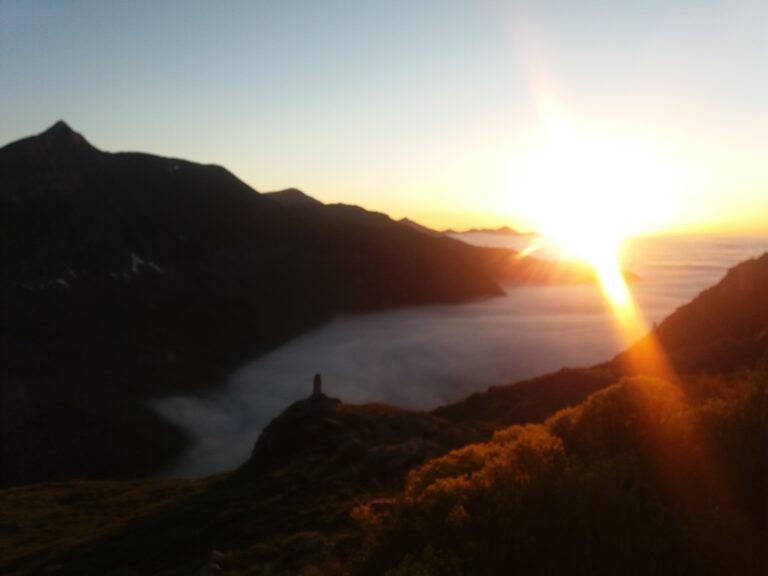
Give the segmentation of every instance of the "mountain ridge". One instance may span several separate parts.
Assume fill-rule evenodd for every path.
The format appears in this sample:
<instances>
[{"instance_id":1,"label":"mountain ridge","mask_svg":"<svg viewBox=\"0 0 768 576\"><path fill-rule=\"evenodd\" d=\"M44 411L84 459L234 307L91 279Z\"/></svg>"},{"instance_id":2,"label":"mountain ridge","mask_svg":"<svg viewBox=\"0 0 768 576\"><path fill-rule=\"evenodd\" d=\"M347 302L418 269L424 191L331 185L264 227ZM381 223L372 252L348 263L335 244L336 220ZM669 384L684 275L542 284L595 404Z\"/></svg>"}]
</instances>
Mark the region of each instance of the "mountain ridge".
<instances>
[{"instance_id":1,"label":"mountain ridge","mask_svg":"<svg viewBox=\"0 0 768 576\"><path fill-rule=\"evenodd\" d=\"M268 197L284 206L290 207L297 206L312 206L323 205L323 203L300 190L295 188L287 188L287 189L271 192L264 192L263 195Z\"/></svg>"},{"instance_id":2,"label":"mountain ridge","mask_svg":"<svg viewBox=\"0 0 768 576\"><path fill-rule=\"evenodd\" d=\"M62 121L39 134L0 147L0 262L3 272L0 289L4 321L0 329L4 358L0 375L0 458L14 464L0 469L0 484L81 477L106 478L143 476L165 466L187 442L180 432L144 406L148 399L180 392L193 393L219 386L236 366L330 320L335 314L387 309L398 306L456 302L502 295L499 279L527 282L591 281L587 272L532 260L517 261L514 252L473 247L450 238L432 238L359 207L308 202L287 207L268 195L256 192L223 167L135 152L101 152Z\"/></svg>"}]
</instances>

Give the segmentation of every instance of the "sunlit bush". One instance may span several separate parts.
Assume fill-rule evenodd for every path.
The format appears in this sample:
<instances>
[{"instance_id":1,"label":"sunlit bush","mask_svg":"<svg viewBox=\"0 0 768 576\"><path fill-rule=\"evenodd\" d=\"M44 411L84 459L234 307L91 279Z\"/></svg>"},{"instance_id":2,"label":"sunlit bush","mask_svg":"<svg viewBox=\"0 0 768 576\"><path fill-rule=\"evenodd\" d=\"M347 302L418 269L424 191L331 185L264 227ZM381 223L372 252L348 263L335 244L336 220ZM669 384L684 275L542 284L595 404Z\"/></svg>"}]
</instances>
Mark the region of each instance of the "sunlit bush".
<instances>
[{"instance_id":1,"label":"sunlit bush","mask_svg":"<svg viewBox=\"0 0 768 576\"><path fill-rule=\"evenodd\" d=\"M386 574L390 576L476 574L758 574L766 567L768 496L768 399L764 376L757 374L693 406L679 387L659 379L633 377L598 393L579 406L556 414L543 425L516 426L497 432L490 442L468 446L429 462L409 474L403 494L390 513L359 518L375 537L354 571L361 574Z\"/></svg>"}]
</instances>

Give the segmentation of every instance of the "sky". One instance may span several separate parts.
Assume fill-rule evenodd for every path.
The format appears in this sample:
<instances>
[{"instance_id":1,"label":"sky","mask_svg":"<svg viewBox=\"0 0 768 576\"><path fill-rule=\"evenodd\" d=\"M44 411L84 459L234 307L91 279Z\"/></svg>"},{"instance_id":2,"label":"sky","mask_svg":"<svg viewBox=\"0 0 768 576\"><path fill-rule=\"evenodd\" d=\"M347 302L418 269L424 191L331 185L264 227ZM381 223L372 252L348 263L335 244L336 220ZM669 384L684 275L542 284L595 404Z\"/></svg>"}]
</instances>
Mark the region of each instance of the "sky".
<instances>
[{"instance_id":1,"label":"sky","mask_svg":"<svg viewBox=\"0 0 768 576\"><path fill-rule=\"evenodd\" d=\"M325 202L353 203L400 218L406 216L436 228L510 225L525 229L539 226L543 211L573 207L564 200L578 198L627 214L658 214L641 223L650 231L716 230L757 232L768 229L768 42L765 38L767 1L597 1L406 0L142 1L0 1L0 144L37 133L62 118L97 147L109 151L140 151L223 165L260 192L296 187Z\"/></svg>"}]
</instances>

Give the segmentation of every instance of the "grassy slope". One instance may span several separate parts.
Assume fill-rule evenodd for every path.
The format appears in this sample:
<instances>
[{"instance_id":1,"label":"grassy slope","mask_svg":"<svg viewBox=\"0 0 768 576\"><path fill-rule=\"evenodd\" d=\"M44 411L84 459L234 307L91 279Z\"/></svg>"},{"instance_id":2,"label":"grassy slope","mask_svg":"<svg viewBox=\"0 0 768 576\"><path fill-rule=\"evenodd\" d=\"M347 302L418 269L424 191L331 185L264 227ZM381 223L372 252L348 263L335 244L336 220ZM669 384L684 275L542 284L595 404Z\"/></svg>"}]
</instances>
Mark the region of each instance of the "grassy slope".
<instances>
[{"instance_id":1,"label":"grassy slope","mask_svg":"<svg viewBox=\"0 0 768 576\"><path fill-rule=\"evenodd\" d=\"M715 385L705 380L707 393L692 399L678 385L648 377L630 377L595 394L579 405L559 412L542 424L519 425L498 431L491 441L470 445L429 462L410 472L405 489L389 513L365 515L369 545L353 575L439 576L568 574L574 576L626 574L645 575L765 575L768 568L768 375L760 372Z\"/></svg>"},{"instance_id":2,"label":"grassy slope","mask_svg":"<svg viewBox=\"0 0 768 576\"><path fill-rule=\"evenodd\" d=\"M13 574L39 574L42 569L55 574L192 574L205 564L213 550L222 550L228 574L259 574L261 569L295 570L308 565L323 565L355 555L356 524L350 517L351 509L386 495L396 495L409 468L458 446L482 439L484 435L471 427L381 405L349 406L328 399L320 403L308 401L296 403L266 429L254 458L239 471L205 482L153 482L44 484L0 492L5 508L12 511L20 533L8 540L0 562L0 570ZM37 513L26 515L25 509L33 502Z\"/></svg>"},{"instance_id":3,"label":"grassy slope","mask_svg":"<svg viewBox=\"0 0 768 576\"><path fill-rule=\"evenodd\" d=\"M43 483L20 488L0 490L0 565L10 573L35 571L52 562L59 555L105 534L118 530L138 518L154 512L163 507L205 490L211 485L210 481L144 480L116 482L79 481L56 483Z\"/></svg>"}]
</instances>

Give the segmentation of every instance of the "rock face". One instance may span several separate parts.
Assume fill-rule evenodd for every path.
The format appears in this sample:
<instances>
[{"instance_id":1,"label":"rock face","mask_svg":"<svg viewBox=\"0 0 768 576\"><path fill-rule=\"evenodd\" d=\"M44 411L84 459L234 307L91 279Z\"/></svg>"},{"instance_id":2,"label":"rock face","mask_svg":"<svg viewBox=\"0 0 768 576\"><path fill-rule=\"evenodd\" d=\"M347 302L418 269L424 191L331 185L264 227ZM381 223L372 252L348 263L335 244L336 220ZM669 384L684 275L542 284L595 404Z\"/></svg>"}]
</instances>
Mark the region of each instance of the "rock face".
<instances>
[{"instance_id":1,"label":"rock face","mask_svg":"<svg viewBox=\"0 0 768 576\"><path fill-rule=\"evenodd\" d=\"M485 435L483 430L436 417L426 413L412 412L381 404L347 405L322 393L314 393L307 399L295 402L269 424L262 432L253 449L251 458L243 469L243 473L262 473L272 469L289 466L294 463L320 474L319 468L336 476L365 470L365 474L386 477L399 473L452 448L483 439Z\"/></svg>"}]
</instances>

